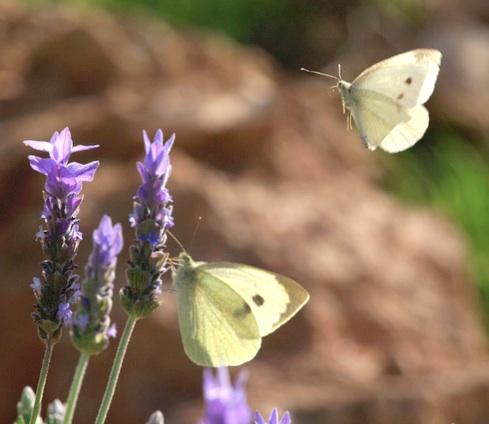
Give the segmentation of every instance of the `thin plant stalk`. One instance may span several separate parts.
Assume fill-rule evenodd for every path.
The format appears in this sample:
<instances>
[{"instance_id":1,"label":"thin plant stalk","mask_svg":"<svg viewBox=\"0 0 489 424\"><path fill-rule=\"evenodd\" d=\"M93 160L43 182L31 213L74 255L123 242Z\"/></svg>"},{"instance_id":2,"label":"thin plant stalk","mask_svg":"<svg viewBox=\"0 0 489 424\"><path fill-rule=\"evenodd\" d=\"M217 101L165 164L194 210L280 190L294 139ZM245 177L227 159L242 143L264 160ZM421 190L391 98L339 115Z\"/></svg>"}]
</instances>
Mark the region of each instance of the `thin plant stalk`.
<instances>
[{"instance_id":1,"label":"thin plant stalk","mask_svg":"<svg viewBox=\"0 0 489 424\"><path fill-rule=\"evenodd\" d=\"M37 388L35 402L33 410L30 419L29 424L35 424L40 412L43 395L44 390L47 379L48 372L53 350L53 344L47 341L45 345L46 347L43 360Z\"/></svg>"},{"instance_id":2,"label":"thin plant stalk","mask_svg":"<svg viewBox=\"0 0 489 424\"><path fill-rule=\"evenodd\" d=\"M72 422L73 417L79 395L85 374L89 362L90 356L87 352L82 351L80 355L71 386L66 406L65 416L64 417L63 424L68 424Z\"/></svg>"},{"instance_id":3,"label":"thin plant stalk","mask_svg":"<svg viewBox=\"0 0 489 424\"><path fill-rule=\"evenodd\" d=\"M122 334L121 338L113 364L103 399L96 419L95 424L104 424L115 390L122 366L123 361L133 330L134 330L137 319L134 317L129 316Z\"/></svg>"}]
</instances>

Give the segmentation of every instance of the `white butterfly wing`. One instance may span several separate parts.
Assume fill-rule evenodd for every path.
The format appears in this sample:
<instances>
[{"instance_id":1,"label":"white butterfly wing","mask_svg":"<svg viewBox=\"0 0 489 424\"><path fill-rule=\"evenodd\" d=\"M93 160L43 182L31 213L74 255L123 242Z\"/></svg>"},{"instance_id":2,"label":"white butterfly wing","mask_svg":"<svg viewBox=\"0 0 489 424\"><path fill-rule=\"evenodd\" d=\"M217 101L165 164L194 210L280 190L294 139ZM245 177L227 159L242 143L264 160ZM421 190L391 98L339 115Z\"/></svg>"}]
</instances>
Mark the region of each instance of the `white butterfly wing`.
<instances>
[{"instance_id":1,"label":"white butterfly wing","mask_svg":"<svg viewBox=\"0 0 489 424\"><path fill-rule=\"evenodd\" d=\"M194 262L185 252L180 257L181 265L173 275L174 287L178 292L178 312L180 329L185 350L190 359L198 365L213 367L239 365L252 359L259 350L262 337L268 334L290 319L308 301L309 295L302 287L289 278L249 266L231 263L214 263Z\"/></svg>"},{"instance_id":2,"label":"white butterfly wing","mask_svg":"<svg viewBox=\"0 0 489 424\"><path fill-rule=\"evenodd\" d=\"M208 272L213 276L229 285L249 306L258 325L260 336L266 336L275 330L294 316L309 299L307 291L294 281L284 276L257 268L245 265L224 262L222 263L207 263L199 266L199 270Z\"/></svg>"},{"instance_id":3,"label":"white butterfly wing","mask_svg":"<svg viewBox=\"0 0 489 424\"><path fill-rule=\"evenodd\" d=\"M371 150L375 150L378 146L391 153L402 151L412 146L423 136L429 123L428 113L424 106L420 106L410 109L406 109L384 95L368 90L357 90L346 94L349 104L349 110L358 130L364 146Z\"/></svg>"},{"instance_id":4,"label":"white butterfly wing","mask_svg":"<svg viewBox=\"0 0 489 424\"><path fill-rule=\"evenodd\" d=\"M390 153L396 153L405 150L413 145L424 135L429 123L429 115L427 110L424 106L420 105L408 110L410 116L409 120L398 124L382 141L379 145L381 149Z\"/></svg>"},{"instance_id":5,"label":"white butterfly wing","mask_svg":"<svg viewBox=\"0 0 489 424\"><path fill-rule=\"evenodd\" d=\"M179 325L185 352L194 363L201 366L214 367L239 365L252 359L258 351L261 345L261 338L255 317L248 305L238 293L210 273L197 269L187 268L183 275L187 275L182 279L176 278L175 282L178 293L178 309ZM192 280L187 277L193 274Z\"/></svg>"},{"instance_id":6,"label":"white butterfly wing","mask_svg":"<svg viewBox=\"0 0 489 424\"><path fill-rule=\"evenodd\" d=\"M367 90L372 91L390 98L405 108L411 108L418 105L423 104L427 101L433 92L439 71L442 56L439 51L430 49L419 49L411 51L389 58L370 67L360 74L351 84L350 88L352 91L359 90Z\"/></svg>"}]
</instances>

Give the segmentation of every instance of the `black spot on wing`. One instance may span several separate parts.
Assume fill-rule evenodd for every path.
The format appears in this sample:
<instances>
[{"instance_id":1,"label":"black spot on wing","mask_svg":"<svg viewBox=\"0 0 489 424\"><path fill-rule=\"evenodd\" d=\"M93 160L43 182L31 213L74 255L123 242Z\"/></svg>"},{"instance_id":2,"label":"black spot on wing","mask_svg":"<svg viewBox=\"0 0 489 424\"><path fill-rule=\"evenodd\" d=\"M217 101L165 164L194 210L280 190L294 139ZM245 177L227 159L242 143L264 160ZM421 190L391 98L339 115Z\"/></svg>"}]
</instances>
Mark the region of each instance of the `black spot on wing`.
<instances>
[{"instance_id":1,"label":"black spot on wing","mask_svg":"<svg viewBox=\"0 0 489 424\"><path fill-rule=\"evenodd\" d=\"M262 306L264 304L265 300L259 295L257 294L252 297L253 302L258 306Z\"/></svg>"},{"instance_id":2,"label":"black spot on wing","mask_svg":"<svg viewBox=\"0 0 489 424\"><path fill-rule=\"evenodd\" d=\"M400 93L397 97L398 100L400 100L404 97L404 93Z\"/></svg>"},{"instance_id":3,"label":"black spot on wing","mask_svg":"<svg viewBox=\"0 0 489 424\"><path fill-rule=\"evenodd\" d=\"M412 81L412 77L408 77L405 81L405 84L410 85L411 85Z\"/></svg>"},{"instance_id":4,"label":"black spot on wing","mask_svg":"<svg viewBox=\"0 0 489 424\"><path fill-rule=\"evenodd\" d=\"M251 313L252 312L250 306L245 302L244 301L241 307L242 308L237 309L234 311L234 315L237 317L242 317L247 315Z\"/></svg>"}]
</instances>

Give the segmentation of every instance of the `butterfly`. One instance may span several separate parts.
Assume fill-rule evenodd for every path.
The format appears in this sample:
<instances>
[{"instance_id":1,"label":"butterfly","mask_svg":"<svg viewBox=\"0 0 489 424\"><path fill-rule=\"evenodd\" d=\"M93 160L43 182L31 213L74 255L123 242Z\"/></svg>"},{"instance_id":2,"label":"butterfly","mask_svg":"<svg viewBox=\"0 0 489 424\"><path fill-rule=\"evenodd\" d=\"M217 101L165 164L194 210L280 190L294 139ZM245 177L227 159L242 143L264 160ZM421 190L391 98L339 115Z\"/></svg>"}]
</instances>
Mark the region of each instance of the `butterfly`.
<instances>
[{"instance_id":1,"label":"butterfly","mask_svg":"<svg viewBox=\"0 0 489 424\"><path fill-rule=\"evenodd\" d=\"M284 276L247 265L225 262L212 263L196 262L186 253L181 253L179 257L180 266L173 272L173 287L177 292L179 325L185 352L192 361L198 365L209 367L232 366L239 365L253 359L261 346L261 339L275 330L294 316L309 299L309 294L298 283Z\"/></svg>"},{"instance_id":2,"label":"butterfly","mask_svg":"<svg viewBox=\"0 0 489 424\"><path fill-rule=\"evenodd\" d=\"M438 50L428 49L417 49L388 58L366 69L351 83L331 75L302 68L304 71L334 78L338 81L337 87L341 94L344 112L348 111L348 124L351 129L351 119L353 118L364 146L372 151L378 147L390 153L400 152L412 146L424 135L429 123L429 115L427 110L423 105L433 93L439 70L442 55Z\"/></svg>"}]
</instances>

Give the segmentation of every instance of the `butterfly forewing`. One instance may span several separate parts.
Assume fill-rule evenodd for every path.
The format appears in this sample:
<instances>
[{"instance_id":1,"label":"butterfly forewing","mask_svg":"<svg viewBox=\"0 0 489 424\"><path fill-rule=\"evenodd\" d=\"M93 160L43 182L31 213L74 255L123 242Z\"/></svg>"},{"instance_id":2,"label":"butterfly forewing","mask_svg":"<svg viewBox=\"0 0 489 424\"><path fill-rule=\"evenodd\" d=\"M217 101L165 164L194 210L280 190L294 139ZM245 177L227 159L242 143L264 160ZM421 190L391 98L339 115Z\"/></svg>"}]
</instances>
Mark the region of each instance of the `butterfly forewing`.
<instances>
[{"instance_id":1,"label":"butterfly forewing","mask_svg":"<svg viewBox=\"0 0 489 424\"><path fill-rule=\"evenodd\" d=\"M370 67L359 75L351 84L352 91L363 89L376 92L390 98L406 108L411 108L417 105L425 103L432 94L439 71L439 67L441 60L441 54L438 50L424 49L418 49L389 58Z\"/></svg>"},{"instance_id":2,"label":"butterfly forewing","mask_svg":"<svg viewBox=\"0 0 489 424\"><path fill-rule=\"evenodd\" d=\"M207 263L201 267L220 280L228 282L233 290L246 301L252 311L257 323L261 337L266 336L293 317L307 301L309 297L307 291L294 281L284 276L257 268L245 265L230 263Z\"/></svg>"}]
</instances>

